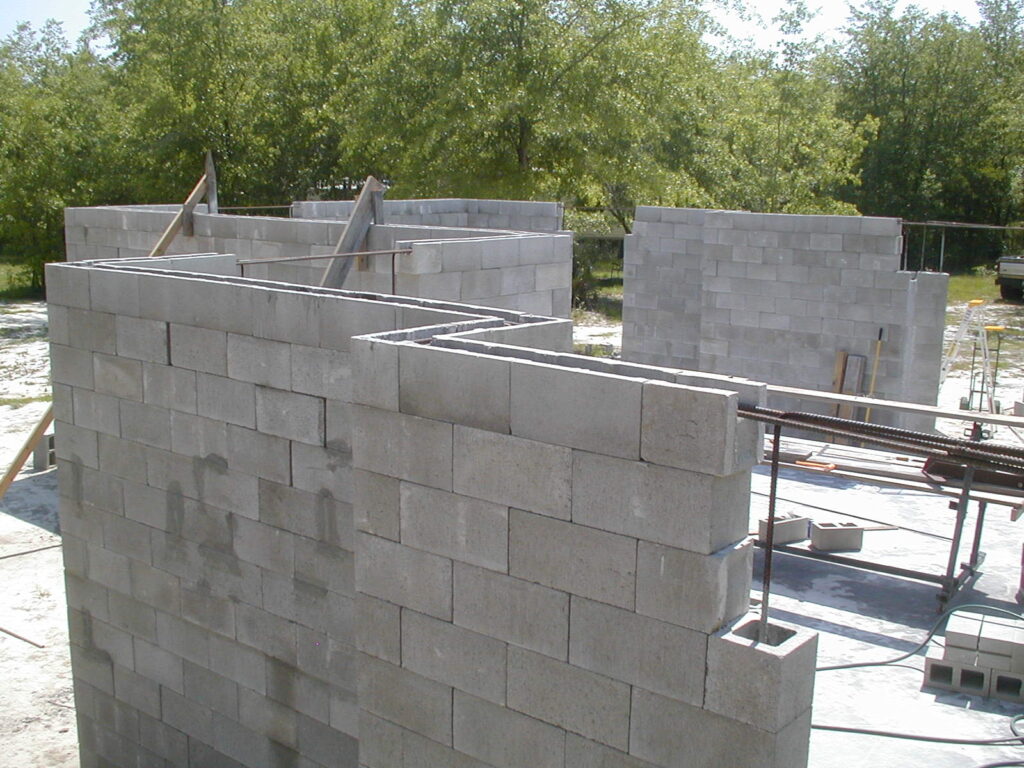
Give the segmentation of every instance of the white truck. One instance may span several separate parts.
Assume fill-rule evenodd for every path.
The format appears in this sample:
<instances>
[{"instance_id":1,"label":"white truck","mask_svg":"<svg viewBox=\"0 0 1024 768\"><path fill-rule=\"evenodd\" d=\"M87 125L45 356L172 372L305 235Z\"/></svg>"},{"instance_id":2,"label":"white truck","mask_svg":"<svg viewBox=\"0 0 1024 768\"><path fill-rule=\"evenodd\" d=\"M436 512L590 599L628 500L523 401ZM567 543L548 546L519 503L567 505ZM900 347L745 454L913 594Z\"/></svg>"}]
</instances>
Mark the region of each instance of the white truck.
<instances>
[{"instance_id":1,"label":"white truck","mask_svg":"<svg viewBox=\"0 0 1024 768\"><path fill-rule=\"evenodd\" d=\"M1006 300L1021 300L1024 296L1024 256L1005 256L998 259L997 264L997 275L995 282L1000 288L1001 297Z\"/></svg>"}]
</instances>

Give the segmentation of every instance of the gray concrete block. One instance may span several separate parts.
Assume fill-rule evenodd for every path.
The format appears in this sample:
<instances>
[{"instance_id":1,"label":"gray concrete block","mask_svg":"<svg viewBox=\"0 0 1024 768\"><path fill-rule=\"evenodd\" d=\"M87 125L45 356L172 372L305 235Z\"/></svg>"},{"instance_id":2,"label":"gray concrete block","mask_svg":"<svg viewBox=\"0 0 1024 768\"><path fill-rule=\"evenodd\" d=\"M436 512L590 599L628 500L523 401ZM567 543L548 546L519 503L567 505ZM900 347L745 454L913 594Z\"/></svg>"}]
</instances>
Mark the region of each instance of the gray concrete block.
<instances>
[{"instance_id":1,"label":"gray concrete block","mask_svg":"<svg viewBox=\"0 0 1024 768\"><path fill-rule=\"evenodd\" d=\"M356 529L382 537L398 541L400 537L400 483L398 479L354 468L352 472L353 492L353 509Z\"/></svg>"},{"instance_id":2,"label":"gray concrete block","mask_svg":"<svg viewBox=\"0 0 1024 768\"><path fill-rule=\"evenodd\" d=\"M397 309L394 304L378 302L364 299L333 297L328 301L324 301L319 310L320 332L320 346L345 351L349 350L351 337L394 330L398 327L397 320Z\"/></svg>"},{"instance_id":3,"label":"gray concrete block","mask_svg":"<svg viewBox=\"0 0 1024 768\"><path fill-rule=\"evenodd\" d=\"M76 348L111 354L115 353L115 326L113 314L82 310L73 308L66 308L68 327L67 332L69 345Z\"/></svg>"},{"instance_id":4,"label":"gray concrete block","mask_svg":"<svg viewBox=\"0 0 1024 768\"><path fill-rule=\"evenodd\" d=\"M166 650L139 638L134 638L134 670L140 675L180 694L184 694L183 660Z\"/></svg>"},{"instance_id":5,"label":"gray concrete block","mask_svg":"<svg viewBox=\"0 0 1024 768\"><path fill-rule=\"evenodd\" d=\"M230 468L243 474L251 475L287 485L291 480L291 462L290 447L287 440L227 423L226 430L227 461Z\"/></svg>"},{"instance_id":6,"label":"gray concrete block","mask_svg":"<svg viewBox=\"0 0 1024 768\"><path fill-rule=\"evenodd\" d=\"M519 768L524 765L539 768L560 768L563 764L565 733L560 729L536 719L468 695L456 690L454 696L454 745L457 750L470 755L498 768Z\"/></svg>"},{"instance_id":7,"label":"gray concrete block","mask_svg":"<svg viewBox=\"0 0 1024 768\"><path fill-rule=\"evenodd\" d=\"M173 366L202 372L225 376L227 372L227 336L225 332L204 327L197 327L172 323L170 327L170 361Z\"/></svg>"},{"instance_id":8,"label":"gray concrete block","mask_svg":"<svg viewBox=\"0 0 1024 768\"><path fill-rule=\"evenodd\" d=\"M232 543L234 552L240 559L258 565L262 568L278 572L289 576L293 575L295 568L294 543L295 537L291 534L246 518L238 517L233 519Z\"/></svg>"},{"instance_id":9,"label":"gray concrete block","mask_svg":"<svg viewBox=\"0 0 1024 768\"><path fill-rule=\"evenodd\" d=\"M293 709L241 686L238 690L238 714L240 725L275 742L294 748L298 745L297 726L297 712Z\"/></svg>"},{"instance_id":10,"label":"gray concrete block","mask_svg":"<svg viewBox=\"0 0 1024 768\"><path fill-rule=\"evenodd\" d=\"M455 624L562 660L567 658L569 599L566 594L532 583L459 563L454 563L453 619Z\"/></svg>"},{"instance_id":11,"label":"gray concrete block","mask_svg":"<svg viewBox=\"0 0 1024 768\"><path fill-rule=\"evenodd\" d=\"M400 389L399 394L400 411L407 413L503 433L509 432L510 382L510 362L478 354L428 346L405 344L399 350Z\"/></svg>"},{"instance_id":12,"label":"gray concrete block","mask_svg":"<svg viewBox=\"0 0 1024 768\"><path fill-rule=\"evenodd\" d=\"M105 270L90 273L89 288L92 309L119 315L138 316L139 308L138 275Z\"/></svg>"},{"instance_id":13,"label":"gray concrete block","mask_svg":"<svg viewBox=\"0 0 1024 768\"><path fill-rule=\"evenodd\" d=\"M639 459L642 381L527 362L520 362L512 367L511 388L511 430L514 435L557 445L563 445L626 458Z\"/></svg>"},{"instance_id":14,"label":"gray concrete block","mask_svg":"<svg viewBox=\"0 0 1024 768\"><path fill-rule=\"evenodd\" d=\"M401 541L409 546L482 567L503 572L508 570L508 507L413 484L402 482L400 495L401 523Z\"/></svg>"},{"instance_id":15,"label":"gray concrete block","mask_svg":"<svg viewBox=\"0 0 1024 768\"><path fill-rule=\"evenodd\" d=\"M354 406L352 410L352 466L444 490L452 490L452 425L404 414L399 414L361 406Z\"/></svg>"},{"instance_id":16,"label":"gray concrete block","mask_svg":"<svg viewBox=\"0 0 1024 768\"><path fill-rule=\"evenodd\" d=\"M505 704L506 680L506 644L500 641L408 610L403 610L401 624L402 666L425 677L498 704Z\"/></svg>"},{"instance_id":17,"label":"gray concrete block","mask_svg":"<svg viewBox=\"0 0 1024 768\"><path fill-rule=\"evenodd\" d=\"M114 396L126 400L143 401L143 388L142 365L139 361L96 353L93 357L93 378L96 391Z\"/></svg>"},{"instance_id":18,"label":"gray concrete block","mask_svg":"<svg viewBox=\"0 0 1024 768\"><path fill-rule=\"evenodd\" d=\"M105 438L120 436L120 412L118 399L109 395L101 394L85 389L77 388L72 390L72 399L75 424L80 427L102 433Z\"/></svg>"},{"instance_id":19,"label":"gray concrete block","mask_svg":"<svg viewBox=\"0 0 1024 768\"><path fill-rule=\"evenodd\" d=\"M630 754L658 765L673 765L680 755L686 755L689 764L705 766L754 765L770 768L799 768L806 766L810 723L810 711L779 734L773 734L696 707L634 688L630 732Z\"/></svg>"},{"instance_id":20,"label":"gray concrete block","mask_svg":"<svg viewBox=\"0 0 1024 768\"><path fill-rule=\"evenodd\" d=\"M635 613L573 596L571 614L569 657L570 664L698 706L703 703L707 634L648 618Z\"/></svg>"},{"instance_id":21,"label":"gray concrete block","mask_svg":"<svg viewBox=\"0 0 1024 768\"><path fill-rule=\"evenodd\" d=\"M817 645L817 634L797 626L771 621L768 641L757 642L758 625L756 616L751 614L731 628L710 636L708 644L706 694L704 706L711 711L776 734L809 711L812 702ZM737 680L745 681L744 685L737 685Z\"/></svg>"},{"instance_id":22,"label":"gray concrete block","mask_svg":"<svg viewBox=\"0 0 1024 768\"><path fill-rule=\"evenodd\" d=\"M53 263L45 265L45 275L47 291L47 300L50 304L87 309L91 307L90 292L90 274L87 270L66 265Z\"/></svg>"},{"instance_id":23,"label":"gray concrete block","mask_svg":"<svg viewBox=\"0 0 1024 768\"><path fill-rule=\"evenodd\" d=\"M179 412L171 411L170 415L171 427L171 450L175 453L190 456L213 458L213 455L225 461L228 451L227 436L227 425L223 422Z\"/></svg>"},{"instance_id":24,"label":"gray concrete block","mask_svg":"<svg viewBox=\"0 0 1024 768\"><path fill-rule=\"evenodd\" d=\"M55 425L55 454L56 458L98 469L98 432L58 421ZM66 474L72 468L68 466L60 471Z\"/></svg>"},{"instance_id":25,"label":"gray concrete block","mask_svg":"<svg viewBox=\"0 0 1024 768\"><path fill-rule=\"evenodd\" d=\"M255 291L253 295L253 335L260 338L300 344L315 347L320 345L321 335L320 315L324 305L333 300L311 294L276 289Z\"/></svg>"},{"instance_id":26,"label":"gray concrete block","mask_svg":"<svg viewBox=\"0 0 1024 768\"><path fill-rule=\"evenodd\" d=\"M155 718L160 718L160 696L158 683L121 666L113 664L114 696L119 700Z\"/></svg>"},{"instance_id":27,"label":"gray concrete block","mask_svg":"<svg viewBox=\"0 0 1024 768\"><path fill-rule=\"evenodd\" d=\"M165 365L169 363L169 340L167 323L122 315L118 315L115 322L117 355L121 356Z\"/></svg>"},{"instance_id":28,"label":"gray concrete block","mask_svg":"<svg viewBox=\"0 0 1024 768\"><path fill-rule=\"evenodd\" d=\"M195 371L163 365L143 363L143 401L150 405L158 406L188 413L195 413L197 409L197 380Z\"/></svg>"},{"instance_id":29,"label":"gray concrete block","mask_svg":"<svg viewBox=\"0 0 1024 768\"><path fill-rule=\"evenodd\" d=\"M120 400L120 412L121 438L157 448L170 449L171 445L170 412L165 409L125 400Z\"/></svg>"},{"instance_id":30,"label":"gray concrete block","mask_svg":"<svg viewBox=\"0 0 1024 768\"><path fill-rule=\"evenodd\" d=\"M221 376L199 373L197 377L197 411L199 415L244 427L256 428L256 386L250 383L235 381Z\"/></svg>"},{"instance_id":31,"label":"gray concrete block","mask_svg":"<svg viewBox=\"0 0 1024 768\"><path fill-rule=\"evenodd\" d=\"M705 554L709 554L745 537L747 532L749 499L749 473L742 472L726 477L718 477L641 462L629 461L578 451L573 454L573 485L572 516L574 521L593 527L662 543Z\"/></svg>"},{"instance_id":32,"label":"gray concrete block","mask_svg":"<svg viewBox=\"0 0 1024 768\"><path fill-rule=\"evenodd\" d=\"M737 441L743 437L737 433L738 393L712 389L700 389L650 381L643 385L643 398L641 456L646 461L714 475L729 475L753 465L739 462L740 457L753 457L753 448L738 445Z\"/></svg>"},{"instance_id":33,"label":"gray concrete block","mask_svg":"<svg viewBox=\"0 0 1024 768\"><path fill-rule=\"evenodd\" d=\"M367 339L353 339L352 344L351 363L353 376L351 397L353 403L394 411L399 411L399 346L395 344Z\"/></svg>"},{"instance_id":34,"label":"gray concrete block","mask_svg":"<svg viewBox=\"0 0 1024 768\"><path fill-rule=\"evenodd\" d=\"M98 437L98 461L99 469L103 472L121 478L144 483L146 478L145 452L137 444L101 433Z\"/></svg>"},{"instance_id":35,"label":"gray concrete block","mask_svg":"<svg viewBox=\"0 0 1024 768\"><path fill-rule=\"evenodd\" d=\"M328 490L313 493L260 479L258 487L259 497L258 505L260 522L304 536L324 541L348 549L353 547L354 535L352 523L352 510L349 504L336 500Z\"/></svg>"},{"instance_id":36,"label":"gray concrete block","mask_svg":"<svg viewBox=\"0 0 1024 768\"><path fill-rule=\"evenodd\" d=\"M259 431L296 441L314 445L324 445L325 422L324 399L262 386L256 386L256 424Z\"/></svg>"},{"instance_id":37,"label":"gray concrete block","mask_svg":"<svg viewBox=\"0 0 1024 768\"><path fill-rule=\"evenodd\" d=\"M401 665L402 658L401 610L399 606L380 600L366 594L357 594L356 599L356 617L355 622L356 648L364 653L396 665Z\"/></svg>"},{"instance_id":38,"label":"gray concrete block","mask_svg":"<svg viewBox=\"0 0 1024 768\"><path fill-rule=\"evenodd\" d=\"M261 652L248 647L232 639L210 635L209 640L210 666L213 671L239 684L258 693L264 693L266 688L265 657Z\"/></svg>"},{"instance_id":39,"label":"gray concrete block","mask_svg":"<svg viewBox=\"0 0 1024 768\"><path fill-rule=\"evenodd\" d=\"M454 491L458 493L567 520L570 516L571 494L572 451L564 447L459 426L454 429Z\"/></svg>"},{"instance_id":40,"label":"gray concrete block","mask_svg":"<svg viewBox=\"0 0 1024 768\"><path fill-rule=\"evenodd\" d=\"M296 660L296 631L294 623L250 605L239 603L236 607L236 637L240 643L259 650L271 657L293 665Z\"/></svg>"},{"instance_id":41,"label":"gray concrete block","mask_svg":"<svg viewBox=\"0 0 1024 768\"><path fill-rule=\"evenodd\" d=\"M653 764L632 757L620 751L611 749L596 742L585 739L573 733L567 733L565 749L565 768L656 768Z\"/></svg>"},{"instance_id":42,"label":"gray concrete block","mask_svg":"<svg viewBox=\"0 0 1024 768\"><path fill-rule=\"evenodd\" d=\"M58 383L70 386L92 389L94 385L92 356L90 352L56 344L51 344L50 349L51 377L54 383Z\"/></svg>"},{"instance_id":43,"label":"gray concrete block","mask_svg":"<svg viewBox=\"0 0 1024 768\"><path fill-rule=\"evenodd\" d=\"M419 768L430 765L443 766L447 768L488 768L485 764L455 750L402 728L362 710L359 715L359 763L366 768Z\"/></svg>"},{"instance_id":44,"label":"gray concrete block","mask_svg":"<svg viewBox=\"0 0 1024 768\"><path fill-rule=\"evenodd\" d=\"M235 634L234 609L234 602L227 598L213 593L208 585L200 583L195 585L182 585L180 589L180 605L181 615L184 620L205 629L233 639Z\"/></svg>"},{"instance_id":45,"label":"gray concrete block","mask_svg":"<svg viewBox=\"0 0 1024 768\"><path fill-rule=\"evenodd\" d=\"M575 594L626 608L633 609L635 591L636 539L531 514L513 509L510 513L509 538L509 574Z\"/></svg>"},{"instance_id":46,"label":"gray concrete block","mask_svg":"<svg viewBox=\"0 0 1024 768\"><path fill-rule=\"evenodd\" d=\"M357 591L449 621L452 614L452 564L450 560L361 532L357 537L357 550L356 587Z\"/></svg>"},{"instance_id":47,"label":"gray concrete block","mask_svg":"<svg viewBox=\"0 0 1024 768\"><path fill-rule=\"evenodd\" d=\"M345 452L299 442L291 442L292 483L295 488L318 494L325 493L335 500L347 503L351 502L351 456Z\"/></svg>"},{"instance_id":48,"label":"gray concrete block","mask_svg":"<svg viewBox=\"0 0 1024 768\"><path fill-rule=\"evenodd\" d=\"M291 383L291 346L286 343L233 334L227 334L227 374L229 378L277 388L281 390L289 390Z\"/></svg>"},{"instance_id":49,"label":"gray concrete block","mask_svg":"<svg viewBox=\"0 0 1024 768\"><path fill-rule=\"evenodd\" d=\"M358 699L362 709L443 744L452 746L452 687L429 680L414 673L360 653L358 665Z\"/></svg>"},{"instance_id":50,"label":"gray concrete block","mask_svg":"<svg viewBox=\"0 0 1024 768\"><path fill-rule=\"evenodd\" d=\"M291 344L291 375L289 388L296 392L332 399L350 401L352 392L352 383L350 353L329 349Z\"/></svg>"},{"instance_id":51,"label":"gray concrete block","mask_svg":"<svg viewBox=\"0 0 1024 768\"><path fill-rule=\"evenodd\" d=\"M630 686L626 684L526 650L510 647L508 654L508 707L621 750L629 748Z\"/></svg>"}]
</instances>

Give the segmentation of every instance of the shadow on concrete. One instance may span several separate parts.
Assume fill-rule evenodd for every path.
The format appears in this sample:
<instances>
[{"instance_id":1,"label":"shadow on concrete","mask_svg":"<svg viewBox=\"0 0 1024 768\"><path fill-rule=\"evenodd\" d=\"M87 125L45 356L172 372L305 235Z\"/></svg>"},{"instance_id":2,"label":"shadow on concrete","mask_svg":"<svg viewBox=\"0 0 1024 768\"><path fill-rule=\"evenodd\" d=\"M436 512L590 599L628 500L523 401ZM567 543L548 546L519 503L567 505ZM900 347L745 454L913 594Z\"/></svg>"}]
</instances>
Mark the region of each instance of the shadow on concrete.
<instances>
[{"instance_id":1,"label":"shadow on concrete","mask_svg":"<svg viewBox=\"0 0 1024 768\"><path fill-rule=\"evenodd\" d=\"M57 484L56 469L52 468L48 470L34 473L23 473L9 488L0 503L0 515L11 517L42 529L53 534L60 535L57 499Z\"/></svg>"}]
</instances>

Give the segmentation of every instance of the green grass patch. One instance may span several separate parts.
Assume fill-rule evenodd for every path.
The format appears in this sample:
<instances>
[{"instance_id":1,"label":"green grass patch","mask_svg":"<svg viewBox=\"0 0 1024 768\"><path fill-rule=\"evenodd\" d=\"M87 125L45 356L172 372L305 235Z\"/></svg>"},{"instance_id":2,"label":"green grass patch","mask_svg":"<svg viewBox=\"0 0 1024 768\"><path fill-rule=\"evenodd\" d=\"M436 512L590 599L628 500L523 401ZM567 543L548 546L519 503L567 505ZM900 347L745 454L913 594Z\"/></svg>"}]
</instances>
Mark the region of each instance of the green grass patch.
<instances>
[{"instance_id":1,"label":"green grass patch","mask_svg":"<svg viewBox=\"0 0 1024 768\"><path fill-rule=\"evenodd\" d=\"M999 287L994 282L995 278L992 273L984 274L951 275L949 281L948 297L947 301L948 305L962 304L975 299L982 299L988 301L1000 301Z\"/></svg>"},{"instance_id":2,"label":"green grass patch","mask_svg":"<svg viewBox=\"0 0 1024 768\"><path fill-rule=\"evenodd\" d=\"M0 299L14 300L21 299L42 298L44 294L43 290L32 287L28 268L24 264L13 263L10 259L0 258Z\"/></svg>"},{"instance_id":3,"label":"green grass patch","mask_svg":"<svg viewBox=\"0 0 1024 768\"><path fill-rule=\"evenodd\" d=\"M19 408L32 403L41 402L50 402L53 398L47 394L42 396L10 397L0 397L0 406L5 406L13 408Z\"/></svg>"}]
</instances>

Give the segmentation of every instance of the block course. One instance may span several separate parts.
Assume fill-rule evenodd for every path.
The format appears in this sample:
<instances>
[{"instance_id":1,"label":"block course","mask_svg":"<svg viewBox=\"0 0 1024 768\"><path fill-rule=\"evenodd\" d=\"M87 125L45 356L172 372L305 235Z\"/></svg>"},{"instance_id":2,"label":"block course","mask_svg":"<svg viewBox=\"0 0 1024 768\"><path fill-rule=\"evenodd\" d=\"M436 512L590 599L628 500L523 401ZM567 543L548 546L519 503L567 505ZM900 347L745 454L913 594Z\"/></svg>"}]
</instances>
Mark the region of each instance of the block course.
<instances>
[{"instance_id":1,"label":"block course","mask_svg":"<svg viewBox=\"0 0 1024 768\"><path fill-rule=\"evenodd\" d=\"M623 358L637 362L748 377L778 385L832 391L836 353L841 350L873 360L879 331L885 329L874 396L934 405L937 395L947 281L945 274L900 271L900 220L868 217L771 214L639 206L633 234L626 238L624 269ZM771 407L815 411L822 407L808 402L772 400ZM899 418L903 426L925 428L919 417L878 415L878 419ZM870 374L866 372L860 395L868 391Z\"/></svg>"},{"instance_id":2,"label":"block course","mask_svg":"<svg viewBox=\"0 0 1024 768\"><path fill-rule=\"evenodd\" d=\"M681 723L700 744L696 765L764 765L805 764L815 637L803 629L767 657L735 634L745 621L752 560L746 534L748 476L759 454L759 431L734 415L737 401L763 401L764 390L754 382L564 355L565 335L521 315L441 304L291 287L251 280L88 264L53 266L52 307L98 312L81 297L108 296L107 279L158 302L124 300L139 316L116 311L113 325L133 321L166 346L166 360L138 360L139 346L100 348L89 333L54 349L59 470L74 675L83 765L532 766L675 764ZM530 412L548 398L567 403L579 387L614 406L621 395L635 405L579 425L545 424ZM795 682L768 716L728 698L752 679L772 691L782 671ZM317 324L258 321L269 296ZM701 416L675 449L671 403ZM711 664L714 643L728 643L744 678ZM95 360L135 365L130 376L109 377ZM197 294L222 300L202 310L191 303ZM661 518L667 504L682 515Z\"/></svg>"}]
</instances>

